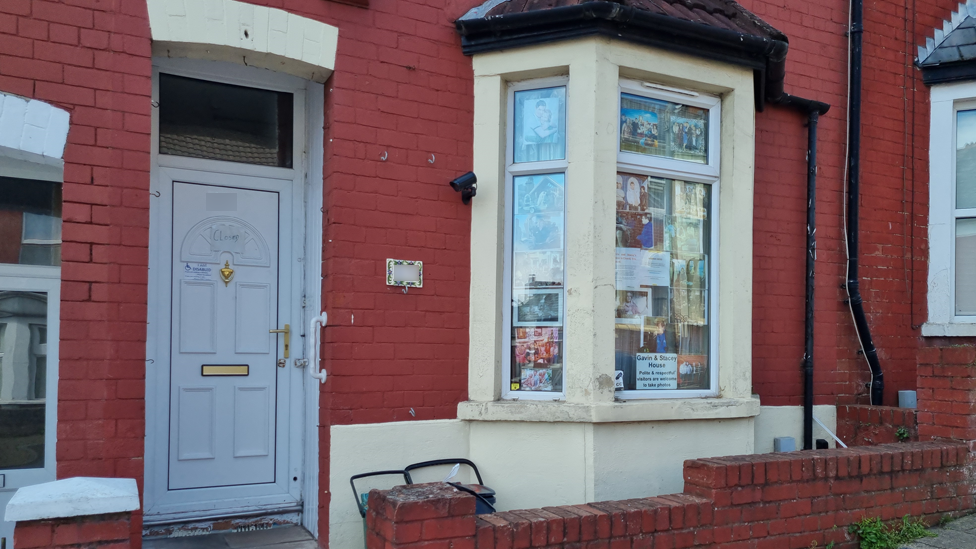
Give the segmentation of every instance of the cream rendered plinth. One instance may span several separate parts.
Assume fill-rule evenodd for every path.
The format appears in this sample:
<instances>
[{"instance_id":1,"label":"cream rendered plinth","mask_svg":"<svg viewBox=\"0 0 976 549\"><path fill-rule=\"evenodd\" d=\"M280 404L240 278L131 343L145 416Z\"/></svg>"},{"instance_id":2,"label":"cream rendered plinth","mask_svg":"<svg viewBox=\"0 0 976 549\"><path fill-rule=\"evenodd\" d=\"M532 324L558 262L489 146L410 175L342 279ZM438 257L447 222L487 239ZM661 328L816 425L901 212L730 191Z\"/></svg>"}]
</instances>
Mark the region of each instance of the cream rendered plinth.
<instances>
[{"instance_id":1,"label":"cream rendered plinth","mask_svg":"<svg viewBox=\"0 0 976 549\"><path fill-rule=\"evenodd\" d=\"M803 439L803 406L761 406L760 412L755 421L755 445L757 453L767 453L773 451L773 438L788 436L796 439L797 449L802 449ZM814 416L826 425L830 430L836 434L837 414L837 408L833 405L816 405L813 412ZM813 428L813 439L826 439L830 448L836 447L835 440L814 421Z\"/></svg>"}]
</instances>

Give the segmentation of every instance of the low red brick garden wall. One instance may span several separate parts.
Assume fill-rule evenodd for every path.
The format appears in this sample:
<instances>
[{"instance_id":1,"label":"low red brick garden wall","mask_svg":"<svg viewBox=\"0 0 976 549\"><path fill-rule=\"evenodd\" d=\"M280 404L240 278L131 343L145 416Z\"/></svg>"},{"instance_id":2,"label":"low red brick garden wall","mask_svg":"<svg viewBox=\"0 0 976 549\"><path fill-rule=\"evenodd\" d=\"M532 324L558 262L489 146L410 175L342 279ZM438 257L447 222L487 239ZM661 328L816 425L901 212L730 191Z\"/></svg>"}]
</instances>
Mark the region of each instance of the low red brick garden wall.
<instances>
[{"instance_id":1,"label":"low red brick garden wall","mask_svg":"<svg viewBox=\"0 0 976 549\"><path fill-rule=\"evenodd\" d=\"M115 514L83 516L69 518L19 522L15 525L14 544L18 549L50 548L55 549L130 549L130 513L117 513Z\"/></svg>"},{"instance_id":2,"label":"low red brick garden wall","mask_svg":"<svg viewBox=\"0 0 976 549\"><path fill-rule=\"evenodd\" d=\"M972 341L964 345L947 343L941 346L937 337L926 342L932 346L919 348L917 371L918 427L921 440L938 439L949 439L967 441L972 449L976 449L976 344Z\"/></svg>"},{"instance_id":3,"label":"low red brick garden wall","mask_svg":"<svg viewBox=\"0 0 976 549\"><path fill-rule=\"evenodd\" d=\"M370 549L515 549L535 547L575 549L676 549L696 547L722 549L778 549L822 547L833 541L835 549L852 549L858 545L847 532L847 526L865 516L891 520L908 514L934 522L945 515L957 516L973 508L973 493L967 465L970 450L962 443L917 442L845 449L740 456L686 461L684 467L685 493L647 498L475 515L475 497L441 483L397 487L387 491L371 491L369 498L367 544Z\"/></svg>"},{"instance_id":4,"label":"low red brick garden wall","mask_svg":"<svg viewBox=\"0 0 976 549\"><path fill-rule=\"evenodd\" d=\"M849 446L866 446L899 442L919 440L915 409L882 406L860 405L838 405L837 410L837 436ZM904 441L898 437L899 429L903 429L906 437Z\"/></svg>"}]
</instances>

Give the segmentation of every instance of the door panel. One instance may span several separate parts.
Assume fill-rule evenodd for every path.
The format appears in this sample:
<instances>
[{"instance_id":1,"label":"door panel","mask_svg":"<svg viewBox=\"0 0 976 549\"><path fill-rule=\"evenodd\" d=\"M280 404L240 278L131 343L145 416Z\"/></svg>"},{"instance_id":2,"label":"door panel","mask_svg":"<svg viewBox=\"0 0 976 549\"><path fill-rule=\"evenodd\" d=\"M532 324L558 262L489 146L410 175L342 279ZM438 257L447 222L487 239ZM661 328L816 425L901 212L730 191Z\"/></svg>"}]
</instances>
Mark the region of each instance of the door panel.
<instances>
[{"instance_id":1,"label":"door panel","mask_svg":"<svg viewBox=\"0 0 976 549\"><path fill-rule=\"evenodd\" d=\"M173 182L173 226L172 271L173 295L170 398L170 439L168 485L170 490L249 485L275 482L276 415L278 403L278 360L283 338L268 331L278 328L279 244L279 197L277 192L219 187L195 183Z\"/></svg>"}]
</instances>

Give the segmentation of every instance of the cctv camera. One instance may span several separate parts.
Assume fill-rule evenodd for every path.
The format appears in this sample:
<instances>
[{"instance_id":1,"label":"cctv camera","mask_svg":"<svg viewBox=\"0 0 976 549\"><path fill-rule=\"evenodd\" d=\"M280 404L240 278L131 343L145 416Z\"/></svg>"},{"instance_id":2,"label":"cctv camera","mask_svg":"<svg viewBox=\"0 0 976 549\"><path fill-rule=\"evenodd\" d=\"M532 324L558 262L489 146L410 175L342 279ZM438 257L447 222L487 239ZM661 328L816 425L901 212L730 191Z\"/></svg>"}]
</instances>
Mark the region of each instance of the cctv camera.
<instances>
[{"instance_id":1,"label":"cctv camera","mask_svg":"<svg viewBox=\"0 0 976 549\"><path fill-rule=\"evenodd\" d=\"M456 192L461 192L462 202L467 205L476 194L477 190L477 176L472 172L468 172L449 182L451 186Z\"/></svg>"}]
</instances>

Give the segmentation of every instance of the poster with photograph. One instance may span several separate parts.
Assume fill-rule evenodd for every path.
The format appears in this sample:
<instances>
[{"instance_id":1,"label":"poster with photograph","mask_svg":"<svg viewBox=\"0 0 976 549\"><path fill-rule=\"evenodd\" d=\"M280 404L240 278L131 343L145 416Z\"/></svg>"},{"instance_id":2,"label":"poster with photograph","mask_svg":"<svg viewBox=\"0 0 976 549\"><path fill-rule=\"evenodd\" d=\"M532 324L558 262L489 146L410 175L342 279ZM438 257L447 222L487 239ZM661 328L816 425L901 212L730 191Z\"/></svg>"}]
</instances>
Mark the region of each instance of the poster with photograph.
<instances>
[{"instance_id":1,"label":"poster with photograph","mask_svg":"<svg viewBox=\"0 0 976 549\"><path fill-rule=\"evenodd\" d=\"M522 368L520 374L520 390L527 391L553 391L553 373L552 369L546 368Z\"/></svg>"},{"instance_id":2,"label":"poster with photograph","mask_svg":"<svg viewBox=\"0 0 976 549\"><path fill-rule=\"evenodd\" d=\"M703 221L699 219L680 217L672 217L673 234L672 241L672 250L676 252L683 253L700 254L704 252L703 231Z\"/></svg>"},{"instance_id":3,"label":"poster with photograph","mask_svg":"<svg viewBox=\"0 0 976 549\"><path fill-rule=\"evenodd\" d=\"M562 345L561 328L555 327L515 327L514 331L513 352L513 363L521 367L559 367L562 362Z\"/></svg>"},{"instance_id":4,"label":"poster with photograph","mask_svg":"<svg viewBox=\"0 0 976 549\"><path fill-rule=\"evenodd\" d=\"M656 390L677 389L679 380L678 371L678 355L669 353L646 353L638 352L636 356L636 390Z\"/></svg>"},{"instance_id":5,"label":"poster with photograph","mask_svg":"<svg viewBox=\"0 0 976 549\"><path fill-rule=\"evenodd\" d=\"M562 290L530 290L517 292L513 296L513 326L558 326L562 324Z\"/></svg>"},{"instance_id":6,"label":"poster with photograph","mask_svg":"<svg viewBox=\"0 0 976 549\"><path fill-rule=\"evenodd\" d=\"M676 355L677 359L677 370L678 374L677 385L679 389L708 389L710 385L710 373L707 355Z\"/></svg>"},{"instance_id":7,"label":"poster with photograph","mask_svg":"<svg viewBox=\"0 0 976 549\"><path fill-rule=\"evenodd\" d=\"M616 176L616 210L621 211L630 211L643 212L656 211L661 215L666 207L668 191L667 180L640 175L620 172Z\"/></svg>"},{"instance_id":8,"label":"poster with photograph","mask_svg":"<svg viewBox=\"0 0 976 549\"><path fill-rule=\"evenodd\" d=\"M644 291L616 291L617 296L616 319L640 318L651 315L652 311L648 297L648 292Z\"/></svg>"},{"instance_id":9,"label":"poster with photograph","mask_svg":"<svg viewBox=\"0 0 976 549\"><path fill-rule=\"evenodd\" d=\"M676 322L699 326L703 326L707 324L708 320L708 294L707 290L699 290L683 288L672 288L672 311Z\"/></svg>"},{"instance_id":10,"label":"poster with photograph","mask_svg":"<svg viewBox=\"0 0 976 549\"><path fill-rule=\"evenodd\" d=\"M565 195L565 174L559 173L514 177L514 191L515 215L524 215L536 213L545 213L560 212L564 211Z\"/></svg>"},{"instance_id":11,"label":"poster with photograph","mask_svg":"<svg viewBox=\"0 0 976 549\"><path fill-rule=\"evenodd\" d=\"M668 156L663 136L661 131L669 102L652 99L630 94L622 94L620 110L620 151L641 154L659 156Z\"/></svg>"},{"instance_id":12,"label":"poster with photograph","mask_svg":"<svg viewBox=\"0 0 976 549\"><path fill-rule=\"evenodd\" d=\"M705 115L698 118L687 118L675 116L671 117L671 148L674 158L701 163L707 163L707 135L705 131L707 111L700 109L693 109L693 111L700 111Z\"/></svg>"},{"instance_id":13,"label":"poster with photograph","mask_svg":"<svg viewBox=\"0 0 976 549\"><path fill-rule=\"evenodd\" d=\"M708 260L706 255L675 255L671 261L671 286L675 288L694 289L702 290L707 289L708 271Z\"/></svg>"},{"instance_id":14,"label":"poster with photograph","mask_svg":"<svg viewBox=\"0 0 976 549\"><path fill-rule=\"evenodd\" d=\"M705 198L710 188L704 184L679 181L673 181L674 195L674 216L698 219L706 219L706 213Z\"/></svg>"},{"instance_id":15,"label":"poster with photograph","mask_svg":"<svg viewBox=\"0 0 976 549\"><path fill-rule=\"evenodd\" d=\"M683 104L650 98L622 92L620 99L619 151L670 158L704 164L708 162L708 110Z\"/></svg>"},{"instance_id":16,"label":"poster with photograph","mask_svg":"<svg viewBox=\"0 0 976 549\"><path fill-rule=\"evenodd\" d=\"M548 250L561 251L563 246L563 240L564 218L562 213L535 213L526 215L515 215L513 219L514 247L515 252L526 251L543 251Z\"/></svg>"},{"instance_id":17,"label":"poster with photograph","mask_svg":"<svg viewBox=\"0 0 976 549\"><path fill-rule=\"evenodd\" d=\"M565 159L566 138L565 119L565 87L556 87L515 92L514 103L514 130L515 136L514 159L515 163Z\"/></svg>"},{"instance_id":18,"label":"poster with photograph","mask_svg":"<svg viewBox=\"0 0 976 549\"><path fill-rule=\"evenodd\" d=\"M563 251L551 251L549 252L517 252L513 253L512 284L515 288L561 287L563 283Z\"/></svg>"}]
</instances>

